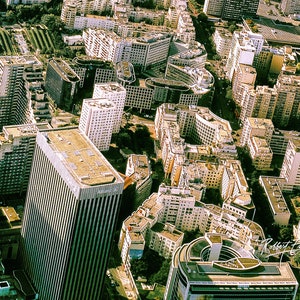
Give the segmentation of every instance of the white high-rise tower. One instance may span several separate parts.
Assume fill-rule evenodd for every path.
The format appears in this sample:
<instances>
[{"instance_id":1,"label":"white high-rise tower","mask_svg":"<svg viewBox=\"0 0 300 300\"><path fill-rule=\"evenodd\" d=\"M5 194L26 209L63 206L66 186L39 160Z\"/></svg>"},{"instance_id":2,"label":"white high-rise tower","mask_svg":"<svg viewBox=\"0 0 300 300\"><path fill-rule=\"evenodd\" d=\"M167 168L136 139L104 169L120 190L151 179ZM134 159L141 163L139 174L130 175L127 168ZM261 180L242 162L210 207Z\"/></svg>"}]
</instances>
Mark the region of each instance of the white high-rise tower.
<instances>
[{"instance_id":1,"label":"white high-rise tower","mask_svg":"<svg viewBox=\"0 0 300 300\"><path fill-rule=\"evenodd\" d=\"M84 99L82 107L81 115L80 119L79 128L93 143L100 151L105 151L109 150L113 128L116 121L116 105L114 102L104 99Z\"/></svg>"},{"instance_id":2,"label":"white high-rise tower","mask_svg":"<svg viewBox=\"0 0 300 300\"><path fill-rule=\"evenodd\" d=\"M98 83L94 85L93 98L105 98L112 101L116 104L115 120L114 122L113 133L118 133L120 129L122 119L122 115L124 110L126 94L126 90L121 84L117 83Z\"/></svg>"}]
</instances>

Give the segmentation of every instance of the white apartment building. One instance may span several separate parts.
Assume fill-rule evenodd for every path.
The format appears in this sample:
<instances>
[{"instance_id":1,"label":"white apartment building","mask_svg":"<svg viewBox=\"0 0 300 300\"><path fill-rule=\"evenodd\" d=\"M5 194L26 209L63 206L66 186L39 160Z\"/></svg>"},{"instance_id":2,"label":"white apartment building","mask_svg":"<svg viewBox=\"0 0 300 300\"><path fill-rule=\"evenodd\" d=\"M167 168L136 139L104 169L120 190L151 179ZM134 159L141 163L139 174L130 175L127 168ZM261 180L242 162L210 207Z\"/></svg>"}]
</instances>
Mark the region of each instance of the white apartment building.
<instances>
[{"instance_id":1,"label":"white apartment building","mask_svg":"<svg viewBox=\"0 0 300 300\"><path fill-rule=\"evenodd\" d=\"M74 26L73 24L74 29L81 30L88 28L100 29L104 29L109 31L113 31L116 25L116 21L110 17L94 15L86 15L84 16L80 15L76 15L74 21Z\"/></svg>"},{"instance_id":2,"label":"white apartment building","mask_svg":"<svg viewBox=\"0 0 300 300\"><path fill-rule=\"evenodd\" d=\"M163 162L164 170L166 176L171 176L174 172L184 161L185 154L184 149L184 139L180 137L179 132L179 127L177 123L168 121L164 121L160 129L162 133L160 143L161 153L161 157Z\"/></svg>"},{"instance_id":3,"label":"white apartment building","mask_svg":"<svg viewBox=\"0 0 300 300\"><path fill-rule=\"evenodd\" d=\"M112 101L105 98L94 98L90 99L84 99L82 107L81 115L80 119L79 126L80 131L84 133L100 151L105 151L109 150L112 135L116 117L116 104Z\"/></svg>"},{"instance_id":4,"label":"white apartment building","mask_svg":"<svg viewBox=\"0 0 300 300\"><path fill-rule=\"evenodd\" d=\"M227 209L233 209L234 206L241 208L238 210L234 213L240 212L240 210L244 211L253 211L254 207L251 197L251 192L242 169L240 161L236 160L227 160L224 164L224 169L220 189L221 195L227 205Z\"/></svg>"},{"instance_id":5,"label":"white apartment building","mask_svg":"<svg viewBox=\"0 0 300 300\"><path fill-rule=\"evenodd\" d=\"M207 220L208 214L203 209L204 204L200 202L202 195L202 191L198 191L193 189L194 188L183 187L165 186L163 183L159 188L158 193L157 202L162 204L164 208L161 221L164 223L170 223L180 230L185 231L191 231L199 228L201 232L206 231L207 227ZM204 220L200 219L204 218Z\"/></svg>"},{"instance_id":6,"label":"white apartment building","mask_svg":"<svg viewBox=\"0 0 300 300\"><path fill-rule=\"evenodd\" d=\"M121 60L121 56L123 48L124 48L126 43L124 43L123 39L119 37L115 32L107 31L100 29L97 30L89 28L84 30L82 35L84 40L86 53L88 56L95 57L99 58L105 61L111 61L115 63Z\"/></svg>"},{"instance_id":7,"label":"white apartment building","mask_svg":"<svg viewBox=\"0 0 300 300\"><path fill-rule=\"evenodd\" d=\"M210 92L214 84L214 78L211 73L204 68L198 68L187 66L185 65L185 61L182 65L177 62L175 64L171 62L172 58L168 59L167 67L165 73L165 78L173 80L181 81L191 88L194 94L201 96L206 94Z\"/></svg>"},{"instance_id":8,"label":"white apartment building","mask_svg":"<svg viewBox=\"0 0 300 300\"><path fill-rule=\"evenodd\" d=\"M264 138L254 136L252 137L251 137L247 144L248 146L251 159L254 166L257 170L270 170L271 168L271 164L273 156L273 153L269 145L269 142Z\"/></svg>"},{"instance_id":9,"label":"white apartment building","mask_svg":"<svg viewBox=\"0 0 300 300\"><path fill-rule=\"evenodd\" d=\"M115 103L116 108L113 127L113 133L118 133L120 130L125 103L126 95L126 90L121 84L114 82L110 82L112 83L98 83L94 85L93 96L91 97L96 98L104 98L109 100Z\"/></svg>"},{"instance_id":10,"label":"white apartment building","mask_svg":"<svg viewBox=\"0 0 300 300\"><path fill-rule=\"evenodd\" d=\"M171 37L169 34L159 33L145 33L137 38L127 38L120 37L117 33L100 29L97 30L89 28L83 31L83 39L85 43L86 51L87 55L100 58L104 60L111 61L117 63L123 60L131 62L134 66L138 66L142 68L145 68L151 65L166 62L167 60Z\"/></svg>"},{"instance_id":11,"label":"white apartment building","mask_svg":"<svg viewBox=\"0 0 300 300\"><path fill-rule=\"evenodd\" d=\"M234 32L233 34L231 48L228 57L226 67L226 74L230 81L232 80L234 73L236 70L239 64L243 64L252 66L256 52L257 51L252 41L248 36L247 33L239 32Z\"/></svg>"},{"instance_id":12,"label":"white apartment building","mask_svg":"<svg viewBox=\"0 0 300 300\"><path fill-rule=\"evenodd\" d=\"M215 31L213 34L213 38L216 48L216 52L223 58L227 58L229 54L231 48L232 40L232 33L229 31L223 28L218 28L218 26L215 30ZM216 2L220 3L220 1L216 1ZM207 3L207 1L204 2Z\"/></svg>"},{"instance_id":13,"label":"white apartment building","mask_svg":"<svg viewBox=\"0 0 300 300\"><path fill-rule=\"evenodd\" d=\"M168 58L168 63L181 66L188 66L192 68L197 68L201 69L205 67L205 63L207 59L207 53L203 45L198 42L194 42L188 45L190 46L184 50L180 51L180 52L169 57Z\"/></svg>"},{"instance_id":14,"label":"white apartment building","mask_svg":"<svg viewBox=\"0 0 300 300\"><path fill-rule=\"evenodd\" d=\"M149 248L157 252L158 254L166 259L170 259L177 248L181 246L183 241L184 233L178 230L174 225L166 223L164 224L160 223L156 223L151 229L149 233L149 245L148 243Z\"/></svg>"},{"instance_id":15,"label":"white apartment building","mask_svg":"<svg viewBox=\"0 0 300 300\"><path fill-rule=\"evenodd\" d=\"M195 41L196 35L195 29L189 12L187 11L182 11L179 16L177 24L176 35L177 38L183 42L189 44L193 43Z\"/></svg>"},{"instance_id":16,"label":"white apartment building","mask_svg":"<svg viewBox=\"0 0 300 300\"><path fill-rule=\"evenodd\" d=\"M287 188L293 189L294 188L299 189L300 187L300 140L296 139L291 139L293 140L289 140L286 150L286 151L280 174L280 177L284 178L286 187Z\"/></svg>"},{"instance_id":17,"label":"white apartment building","mask_svg":"<svg viewBox=\"0 0 300 300\"><path fill-rule=\"evenodd\" d=\"M247 145L248 141L254 136L258 137L265 138L268 143L270 143L274 129L274 125L270 119L248 117L248 118L245 119L241 136L241 145L243 146Z\"/></svg>"},{"instance_id":18,"label":"white apartment building","mask_svg":"<svg viewBox=\"0 0 300 300\"><path fill-rule=\"evenodd\" d=\"M267 197L271 213L274 219L274 222L279 225L288 225L291 214L289 210L281 190L285 180L283 178L263 176L260 176L259 179L260 184L263 188Z\"/></svg>"}]
</instances>

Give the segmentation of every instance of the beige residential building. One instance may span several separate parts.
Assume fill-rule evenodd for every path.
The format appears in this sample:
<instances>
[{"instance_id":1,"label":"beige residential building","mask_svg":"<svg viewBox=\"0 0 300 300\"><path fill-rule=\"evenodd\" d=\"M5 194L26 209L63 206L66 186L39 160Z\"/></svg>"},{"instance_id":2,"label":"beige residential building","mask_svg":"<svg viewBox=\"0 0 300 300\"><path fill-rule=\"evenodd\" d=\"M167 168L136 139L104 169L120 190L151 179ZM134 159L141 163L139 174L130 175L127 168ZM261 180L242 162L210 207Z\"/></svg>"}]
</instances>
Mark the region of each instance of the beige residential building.
<instances>
[{"instance_id":1,"label":"beige residential building","mask_svg":"<svg viewBox=\"0 0 300 300\"><path fill-rule=\"evenodd\" d=\"M248 146L251 159L254 166L257 170L270 170L271 168L271 164L273 156L273 154L268 142L265 138L261 138L256 136L252 136L248 142Z\"/></svg>"},{"instance_id":2,"label":"beige residential building","mask_svg":"<svg viewBox=\"0 0 300 300\"><path fill-rule=\"evenodd\" d=\"M291 214L289 210L286 202L284 197L282 193L282 187L284 184L284 179L282 178L266 176L259 176L259 182L261 186L262 186L267 197L270 210L276 224L281 225L288 225Z\"/></svg>"},{"instance_id":3,"label":"beige residential building","mask_svg":"<svg viewBox=\"0 0 300 300\"><path fill-rule=\"evenodd\" d=\"M257 86L256 89L248 88L250 86L242 85L240 89L241 97L241 107L240 120L243 125L247 117L252 117L268 119L273 119L276 105L278 100L278 93L276 88L270 88L267 86Z\"/></svg>"},{"instance_id":4,"label":"beige residential building","mask_svg":"<svg viewBox=\"0 0 300 300\"><path fill-rule=\"evenodd\" d=\"M208 108L192 106L188 107L179 105L167 104L163 104L157 109L157 113L155 119L155 123L156 135L160 143L161 153L162 160L166 176L168 176L175 185L178 184L182 168L190 152L186 148L186 144L183 136L189 137L197 144L211 147L211 153L220 158L232 158L236 157L237 153L231 134L231 127L229 122L212 113Z\"/></svg>"},{"instance_id":5,"label":"beige residential building","mask_svg":"<svg viewBox=\"0 0 300 300\"><path fill-rule=\"evenodd\" d=\"M274 113L273 119L274 125L280 127L284 127L292 123L299 122L300 116L300 75L286 74L282 72L279 76L277 82L275 86L278 92L277 101Z\"/></svg>"},{"instance_id":6,"label":"beige residential building","mask_svg":"<svg viewBox=\"0 0 300 300\"><path fill-rule=\"evenodd\" d=\"M241 97L242 92L242 88L243 84L249 86L246 88L251 89L253 89L255 84L256 76L256 71L254 67L248 65L240 64L239 64L235 73L232 80L232 95L235 102L239 105L241 105L242 95Z\"/></svg>"},{"instance_id":7,"label":"beige residential building","mask_svg":"<svg viewBox=\"0 0 300 300\"><path fill-rule=\"evenodd\" d=\"M270 119L247 117L243 125L243 128L241 138L241 145L244 146L249 142L250 138L255 136L257 137L261 137L265 138L268 143L270 143L274 129L274 125Z\"/></svg>"}]
</instances>

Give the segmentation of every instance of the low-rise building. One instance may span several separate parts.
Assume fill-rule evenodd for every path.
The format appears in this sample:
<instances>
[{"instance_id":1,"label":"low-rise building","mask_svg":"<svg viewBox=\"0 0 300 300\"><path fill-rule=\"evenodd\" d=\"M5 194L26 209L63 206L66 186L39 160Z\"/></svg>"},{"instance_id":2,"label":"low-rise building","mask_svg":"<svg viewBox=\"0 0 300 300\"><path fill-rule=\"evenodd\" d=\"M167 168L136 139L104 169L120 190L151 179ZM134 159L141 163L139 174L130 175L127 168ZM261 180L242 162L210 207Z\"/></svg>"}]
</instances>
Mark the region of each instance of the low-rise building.
<instances>
[{"instance_id":1,"label":"low-rise building","mask_svg":"<svg viewBox=\"0 0 300 300\"><path fill-rule=\"evenodd\" d=\"M14 208L9 206L5 207L0 207L0 242L1 260L5 261L16 260L18 256L21 227L21 220L19 216L16 212Z\"/></svg>"},{"instance_id":2,"label":"low-rise building","mask_svg":"<svg viewBox=\"0 0 300 300\"><path fill-rule=\"evenodd\" d=\"M276 224L281 225L288 225L291 214L287 205L284 197L282 193L282 187L285 180L282 178L266 176L259 176L259 183L263 188L269 203L270 210Z\"/></svg>"},{"instance_id":3,"label":"low-rise building","mask_svg":"<svg viewBox=\"0 0 300 300\"><path fill-rule=\"evenodd\" d=\"M151 167L147 155L141 155L133 154L129 156L127 162L125 175L131 177L132 181L136 183L135 203L139 205L147 198L150 196L152 186Z\"/></svg>"}]
</instances>

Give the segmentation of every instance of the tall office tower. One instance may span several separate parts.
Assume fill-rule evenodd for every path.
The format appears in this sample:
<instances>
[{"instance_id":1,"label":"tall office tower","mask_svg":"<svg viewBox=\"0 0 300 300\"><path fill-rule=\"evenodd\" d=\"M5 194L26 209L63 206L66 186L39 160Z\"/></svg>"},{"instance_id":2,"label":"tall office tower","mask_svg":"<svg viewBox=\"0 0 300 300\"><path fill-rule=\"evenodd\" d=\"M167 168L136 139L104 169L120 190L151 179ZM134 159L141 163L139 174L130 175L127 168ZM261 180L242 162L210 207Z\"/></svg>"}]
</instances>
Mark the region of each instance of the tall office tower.
<instances>
[{"instance_id":1,"label":"tall office tower","mask_svg":"<svg viewBox=\"0 0 300 300\"><path fill-rule=\"evenodd\" d=\"M120 176L84 134L77 129L71 128L42 131L37 134L36 144L31 175L28 190L21 234L22 254L25 270L29 275L38 291L41 299L46 300L58 299L62 300L79 299L101 299L101 292L104 282L106 268L120 204L124 182Z\"/></svg>"},{"instance_id":2,"label":"tall office tower","mask_svg":"<svg viewBox=\"0 0 300 300\"><path fill-rule=\"evenodd\" d=\"M10 126L4 126L3 131L0 135L0 193L1 195L16 194L20 194L26 192L29 180L31 167L35 144L36 135L38 130L50 128L49 123L41 123L37 124L30 124Z\"/></svg>"},{"instance_id":3,"label":"tall office tower","mask_svg":"<svg viewBox=\"0 0 300 300\"><path fill-rule=\"evenodd\" d=\"M33 56L0 56L0 109L1 113L0 120L0 131L4 125L13 125L30 123L30 111L29 100L26 95L26 92L24 76L27 68L38 69L39 71L42 67L41 62L37 60L37 58Z\"/></svg>"},{"instance_id":4,"label":"tall office tower","mask_svg":"<svg viewBox=\"0 0 300 300\"><path fill-rule=\"evenodd\" d=\"M204 13L208 15L218 16L221 17L223 6L224 0L205 0L203 10Z\"/></svg>"},{"instance_id":5,"label":"tall office tower","mask_svg":"<svg viewBox=\"0 0 300 300\"><path fill-rule=\"evenodd\" d=\"M300 187L300 141L295 139L291 139L288 143L281 170L280 177L283 177L286 181L286 185L292 187L290 188L295 188L299 189Z\"/></svg>"},{"instance_id":6,"label":"tall office tower","mask_svg":"<svg viewBox=\"0 0 300 300\"><path fill-rule=\"evenodd\" d=\"M222 19L237 20L241 20L245 15L249 16L254 16L256 15L259 3L259 0L224 0L223 5L222 16L221 14Z\"/></svg>"},{"instance_id":7,"label":"tall office tower","mask_svg":"<svg viewBox=\"0 0 300 300\"><path fill-rule=\"evenodd\" d=\"M113 133L118 133L120 129L125 103L126 94L126 90L121 84L117 83L98 83L94 85L93 98L105 98L115 103L116 107L113 126Z\"/></svg>"},{"instance_id":8,"label":"tall office tower","mask_svg":"<svg viewBox=\"0 0 300 300\"><path fill-rule=\"evenodd\" d=\"M231 49L228 56L226 67L227 76L231 82L235 71L239 64L243 64L252 66L254 60L255 52L256 54L256 49L252 41L248 38L246 33L240 32L234 32L233 35L232 40L232 44Z\"/></svg>"},{"instance_id":9,"label":"tall office tower","mask_svg":"<svg viewBox=\"0 0 300 300\"><path fill-rule=\"evenodd\" d=\"M81 115L79 124L79 128L93 143L100 151L105 151L109 150L113 128L114 123L115 125L116 111L116 106L113 102L108 100L104 98L95 98L91 99L84 99L83 102Z\"/></svg>"},{"instance_id":10,"label":"tall office tower","mask_svg":"<svg viewBox=\"0 0 300 300\"><path fill-rule=\"evenodd\" d=\"M72 108L74 98L77 92L80 80L79 76L77 75L65 61L60 58L56 58L48 61L46 73L45 84L45 88L48 94L53 100L59 108L66 110L71 110Z\"/></svg>"},{"instance_id":11,"label":"tall office tower","mask_svg":"<svg viewBox=\"0 0 300 300\"><path fill-rule=\"evenodd\" d=\"M288 15L291 14L299 14L300 12L300 1L298 0L282 0L280 4L280 7L284 14Z\"/></svg>"},{"instance_id":12,"label":"tall office tower","mask_svg":"<svg viewBox=\"0 0 300 300\"><path fill-rule=\"evenodd\" d=\"M280 127L284 127L290 124L299 125L300 117L300 112L299 108L300 104L300 76L292 75L281 73L278 78L277 82L275 86L277 88L278 94L277 102L274 113L273 121L275 126Z\"/></svg>"},{"instance_id":13,"label":"tall office tower","mask_svg":"<svg viewBox=\"0 0 300 300\"><path fill-rule=\"evenodd\" d=\"M250 250L245 249L242 244L229 239L225 235L215 234L206 234L206 235L180 247L174 253L171 265L164 298L165 300L176 299L186 300L191 299L271 299L275 300L284 299L294 300L297 292L298 283L291 268L288 263L270 262L262 262L255 258Z\"/></svg>"}]
</instances>

